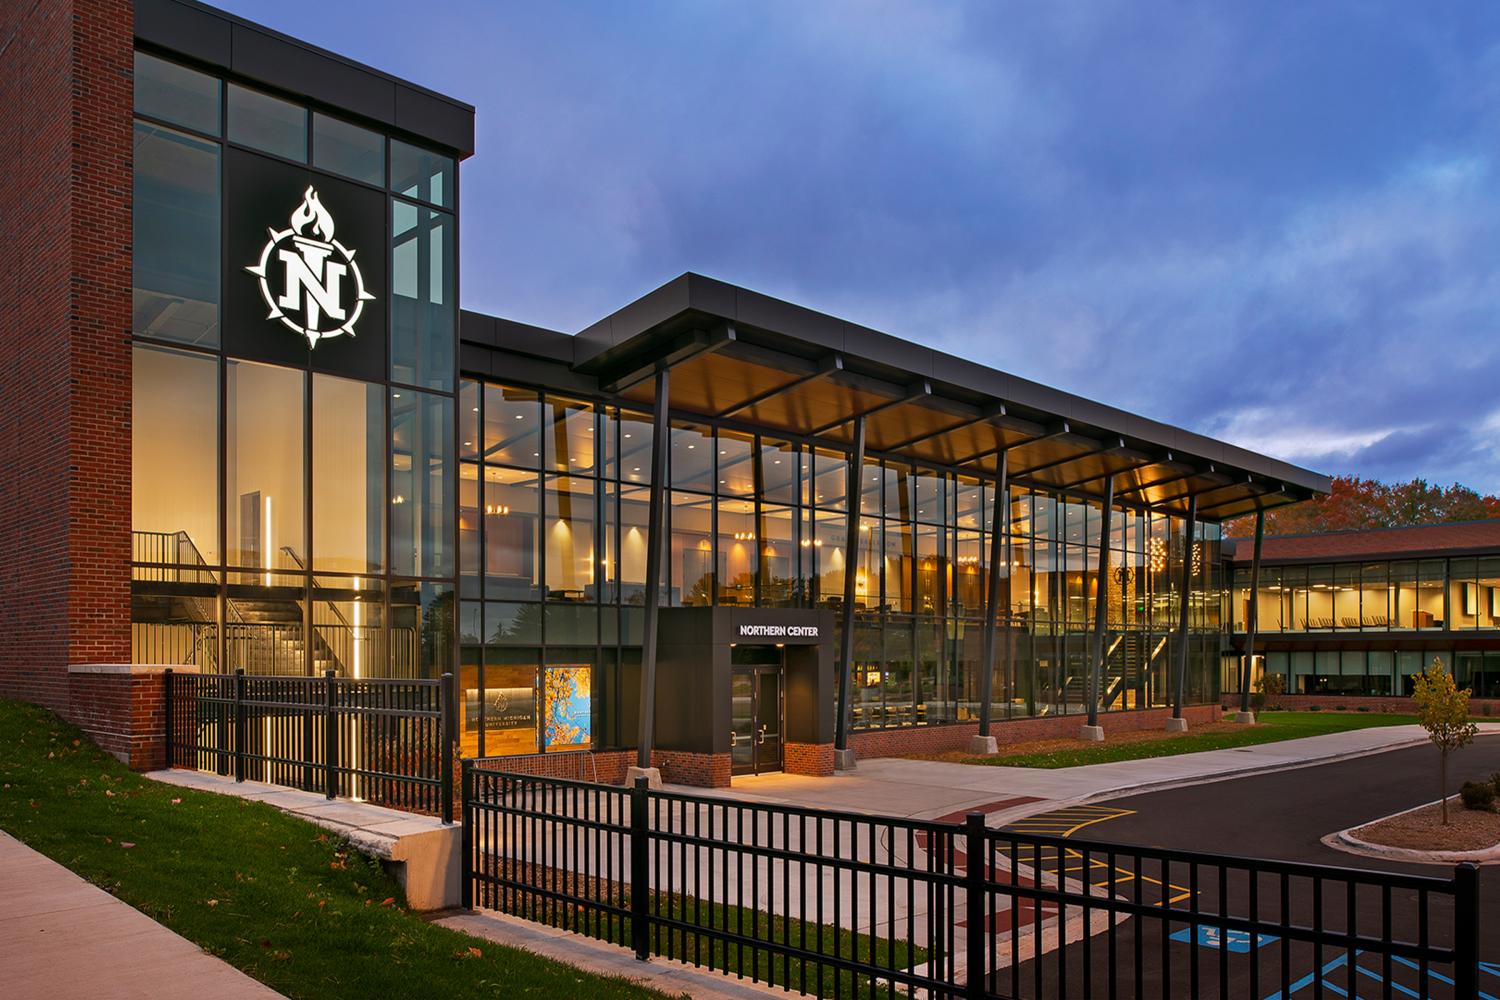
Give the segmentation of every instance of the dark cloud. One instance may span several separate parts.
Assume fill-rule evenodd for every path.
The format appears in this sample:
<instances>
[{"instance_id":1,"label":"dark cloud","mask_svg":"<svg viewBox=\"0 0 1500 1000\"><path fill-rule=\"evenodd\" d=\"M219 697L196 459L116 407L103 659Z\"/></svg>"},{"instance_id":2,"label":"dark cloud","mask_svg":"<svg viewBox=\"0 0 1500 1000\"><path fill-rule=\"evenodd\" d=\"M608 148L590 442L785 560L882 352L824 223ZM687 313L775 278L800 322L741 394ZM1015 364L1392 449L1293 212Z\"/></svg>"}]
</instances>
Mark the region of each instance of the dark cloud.
<instances>
[{"instance_id":1,"label":"dark cloud","mask_svg":"<svg viewBox=\"0 0 1500 1000\"><path fill-rule=\"evenodd\" d=\"M702 271L1327 471L1452 481L1499 491L1500 263L1500 8L1483 4L1437 10L1398 3L1144 5L1118 0L1087 5L894 2L452 4L329 3L237 0L235 11L472 102L479 108L479 153L464 167L463 290L466 305L572 331L685 269Z\"/></svg>"}]
</instances>

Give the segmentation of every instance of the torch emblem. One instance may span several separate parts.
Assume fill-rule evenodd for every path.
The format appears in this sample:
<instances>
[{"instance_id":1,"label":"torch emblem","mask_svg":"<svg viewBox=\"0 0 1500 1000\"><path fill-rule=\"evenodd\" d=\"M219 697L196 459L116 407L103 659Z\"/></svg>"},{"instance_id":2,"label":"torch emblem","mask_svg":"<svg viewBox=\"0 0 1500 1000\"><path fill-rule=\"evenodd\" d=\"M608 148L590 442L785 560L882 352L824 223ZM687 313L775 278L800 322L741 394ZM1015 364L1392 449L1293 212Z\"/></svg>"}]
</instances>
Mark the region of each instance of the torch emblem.
<instances>
[{"instance_id":1,"label":"torch emblem","mask_svg":"<svg viewBox=\"0 0 1500 1000\"><path fill-rule=\"evenodd\" d=\"M257 263L244 269L258 279L261 293L269 309L268 319L277 320L307 340L311 349L323 338L353 334L365 302L375 297L367 291L353 251L335 239L333 215L321 203L313 186L307 187L301 204L292 211L289 228L284 230L268 229L269 237Z\"/></svg>"}]
</instances>

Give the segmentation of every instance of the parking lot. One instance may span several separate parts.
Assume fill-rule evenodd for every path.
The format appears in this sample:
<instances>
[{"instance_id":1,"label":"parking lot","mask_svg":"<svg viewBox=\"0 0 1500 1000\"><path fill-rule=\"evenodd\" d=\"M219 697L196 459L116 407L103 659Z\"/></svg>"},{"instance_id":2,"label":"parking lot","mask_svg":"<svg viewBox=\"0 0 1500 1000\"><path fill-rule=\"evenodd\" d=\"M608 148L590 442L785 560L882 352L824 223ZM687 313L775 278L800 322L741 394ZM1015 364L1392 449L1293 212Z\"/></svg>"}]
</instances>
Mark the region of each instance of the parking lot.
<instances>
[{"instance_id":1,"label":"parking lot","mask_svg":"<svg viewBox=\"0 0 1500 1000\"><path fill-rule=\"evenodd\" d=\"M1228 914L1291 922L1328 931L1448 946L1452 900L1417 888L1388 891L1319 879L1248 873L1101 848L1107 844L1173 853L1230 854L1285 862L1447 877L1453 866L1403 864L1345 854L1320 843L1326 834L1435 799L1436 755L1430 747L1415 747L1362 758L1133 796L1039 813L1005 828L1019 835L1061 838L1069 843L1048 851L1018 846L1019 861L1052 876L1074 879L1143 905ZM1154 919L1149 915L1100 924L1097 916L1087 947L1081 941L999 971L995 978L998 991L1026 997L1084 995L1084 981L1093 980L1094 996L1153 997L1170 981L1175 996L1275 998L1302 996L1453 998L1452 970L1358 947L1335 948L1236 930ZM1500 867L1481 869L1480 955L1500 960ZM1453 782L1500 771L1500 736L1486 736L1452 758ZM1500 997L1500 965L1481 964L1480 997ZM1103 969L1116 969L1116 991L1104 988Z\"/></svg>"}]
</instances>

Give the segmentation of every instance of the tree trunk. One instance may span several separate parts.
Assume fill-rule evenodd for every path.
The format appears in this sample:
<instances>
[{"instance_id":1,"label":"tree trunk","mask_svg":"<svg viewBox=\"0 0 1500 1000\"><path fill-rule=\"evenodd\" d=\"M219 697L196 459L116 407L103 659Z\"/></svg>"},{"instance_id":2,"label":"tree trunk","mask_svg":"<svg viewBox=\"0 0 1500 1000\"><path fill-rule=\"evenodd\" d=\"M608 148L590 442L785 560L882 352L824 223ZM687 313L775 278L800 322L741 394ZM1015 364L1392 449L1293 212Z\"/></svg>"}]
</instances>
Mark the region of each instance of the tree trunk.
<instances>
[{"instance_id":1,"label":"tree trunk","mask_svg":"<svg viewBox=\"0 0 1500 1000\"><path fill-rule=\"evenodd\" d=\"M1447 796L1446 789L1446 777L1447 753L1446 749L1441 749L1440 754L1441 818L1442 825L1449 825Z\"/></svg>"}]
</instances>

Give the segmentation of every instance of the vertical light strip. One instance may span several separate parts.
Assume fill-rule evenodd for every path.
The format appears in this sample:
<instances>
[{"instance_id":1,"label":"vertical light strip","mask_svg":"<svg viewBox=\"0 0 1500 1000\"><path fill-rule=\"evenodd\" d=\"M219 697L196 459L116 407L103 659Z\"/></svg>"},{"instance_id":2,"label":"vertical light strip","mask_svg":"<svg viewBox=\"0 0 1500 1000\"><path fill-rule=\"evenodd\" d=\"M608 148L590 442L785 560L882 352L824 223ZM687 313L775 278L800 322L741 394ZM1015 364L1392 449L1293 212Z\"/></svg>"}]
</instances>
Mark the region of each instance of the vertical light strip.
<instances>
[{"instance_id":1,"label":"vertical light strip","mask_svg":"<svg viewBox=\"0 0 1500 1000\"><path fill-rule=\"evenodd\" d=\"M272 497L268 495L264 497L263 510L262 539L262 562L264 570L264 586L268 587L272 586L272 575L270 571L273 567L272 518Z\"/></svg>"}]
</instances>

